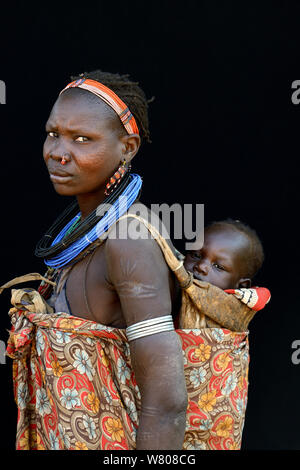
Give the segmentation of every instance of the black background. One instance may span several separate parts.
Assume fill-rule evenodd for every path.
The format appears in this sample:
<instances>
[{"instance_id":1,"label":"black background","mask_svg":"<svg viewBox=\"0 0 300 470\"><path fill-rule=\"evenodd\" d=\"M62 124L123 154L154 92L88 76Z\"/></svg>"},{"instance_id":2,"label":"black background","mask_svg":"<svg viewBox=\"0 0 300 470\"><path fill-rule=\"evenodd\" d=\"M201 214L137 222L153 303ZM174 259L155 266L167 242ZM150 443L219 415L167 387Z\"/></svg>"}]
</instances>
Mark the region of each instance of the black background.
<instances>
[{"instance_id":1,"label":"black background","mask_svg":"<svg viewBox=\"0 0 300 470\"><path fill-rule=\"evenodd\" d=\"M68 202L54 192L42 159L42 147L45 136L44 125L58 92L69 82L70 75L99 68L105 71L126 73L139 82L149 98L156 96L149 110L153 144L142 147L134 162L134 171L143 176L144 185L142 201L148 205L152 203L205 203L205 222L226 217L238 218L256 229L264 244L267 259L255 283L270 288L272 295L271 303L250 323L250 374L249 397L242 449L300 449L299 429L300 411L299 398L300 366L292 363L292 342L300 337L299 303L298 204L298 171L300 108L292 103L292 82L300 78L300 4L295 1L251 2L200 0L145 2L124 2L36 3L10 1L0 12L0 79L6 82L8 104L0 106L1 204L1 260L0 283L4 283L16 276L37 271L44 274L44 264L33 255L36 242ZM7 359L6 365L0 365L1 382L0 449L14 449L16 410L13 400L11 377L11 360ZM0 339L7 341L9 292L4 292L0 298L1 316ZM180 242L174 242L181 249Z\"/></svg>"}]
</instances>

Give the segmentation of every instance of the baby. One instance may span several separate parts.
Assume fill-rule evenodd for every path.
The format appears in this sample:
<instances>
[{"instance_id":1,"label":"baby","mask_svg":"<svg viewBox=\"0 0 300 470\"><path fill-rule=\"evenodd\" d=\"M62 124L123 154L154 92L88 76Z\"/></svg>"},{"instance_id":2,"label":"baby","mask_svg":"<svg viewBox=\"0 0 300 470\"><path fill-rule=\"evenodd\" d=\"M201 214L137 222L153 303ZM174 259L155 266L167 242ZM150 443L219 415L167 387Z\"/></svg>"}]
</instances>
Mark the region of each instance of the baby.
<instances>
[{"instance_id":1,"label":"baby","mask_svg":"<svg viewBox=\"0 0 300 470\"><path fill-rule=\"evenodd\" d=\"M187 251L184 265L187 270L193 273L194 278L203 281L208 282L224 290L227 289L246 288L251 287L252 280L254 276L261 267L264 259L264 254L262 245L255 231L241 222L229 219L224 221L214 222L205 228L204 237L204 245L199 251Z\"/></svg>"},{"instance_id":2,"label":"baby","mask_svg":"<svg viewBox=\"0 0 300 470\"><path fill-rule=\"evenodd\" d=\"M223 221L214 222L205 228L204 237L204 244L200 250L187 251L184 263L185 269L193 274L194 282L190 289L196 294L198 309L202 314L202 319L199 325L199 314L182 315L180 322L181 328L194 328L219 326L231 329L235 331L243 331L253 317L256 311L261 309L270 300L270 292L264 288L251 288L253 278L262 265L264 258L264 253L262 245L255 231L248 226L239 221L228 219Z\"/></svg>"}]
</instances>

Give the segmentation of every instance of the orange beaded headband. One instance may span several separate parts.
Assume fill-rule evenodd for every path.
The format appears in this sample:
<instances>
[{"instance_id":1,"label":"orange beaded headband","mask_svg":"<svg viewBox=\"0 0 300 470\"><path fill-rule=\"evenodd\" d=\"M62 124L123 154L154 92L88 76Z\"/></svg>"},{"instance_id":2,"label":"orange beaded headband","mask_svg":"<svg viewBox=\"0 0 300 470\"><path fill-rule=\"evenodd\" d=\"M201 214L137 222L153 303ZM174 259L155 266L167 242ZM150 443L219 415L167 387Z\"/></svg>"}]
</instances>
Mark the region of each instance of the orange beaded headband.
<instances>
[{"instance_id":1,"label":"orange beaded headband","mask_svg":"<svg viewBox=\"0 0 300 470\"><path fill-rule=\"evenodd\" d=\"M63 93L66 89L76 87L87 90L96 95L112 108L118 115L128 134L139 134L138 126L134 117L124 102L110 89L96 80L82 78L74 81L68 84L59 94Z\"/></svg>"}]
</instances>

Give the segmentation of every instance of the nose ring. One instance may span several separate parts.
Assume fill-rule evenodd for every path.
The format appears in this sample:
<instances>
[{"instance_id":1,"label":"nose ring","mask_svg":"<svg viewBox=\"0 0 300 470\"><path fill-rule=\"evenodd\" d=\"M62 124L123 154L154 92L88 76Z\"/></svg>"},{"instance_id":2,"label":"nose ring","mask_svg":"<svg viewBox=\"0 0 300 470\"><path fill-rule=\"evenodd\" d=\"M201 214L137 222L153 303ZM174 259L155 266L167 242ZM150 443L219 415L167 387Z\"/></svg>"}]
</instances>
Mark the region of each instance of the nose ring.
<instances>
[{"instance_id":1,"label":"nose ring","mask_svg":"<svg viewBox=\"0 0 300 470\"><path fill-rule=\"evenodd\" d=\"M67 160L64 155L61 159L60 163L62 164L60 165L65 165L67 162ZM52 159L53 155L51 152L49 155L50 159L51 157Z\"/></svg>"},{"instance_id":2,"label":"nose ring","mask_svg":"<svg viewBox=\"0 0 300 470\"><path fill-rule=\"evenodd\" d=\"M61 165L65 165L70 159L68 155L69 154L65 154L62 156L61 163L60 161Z\"/></svg>"}]
</instances>

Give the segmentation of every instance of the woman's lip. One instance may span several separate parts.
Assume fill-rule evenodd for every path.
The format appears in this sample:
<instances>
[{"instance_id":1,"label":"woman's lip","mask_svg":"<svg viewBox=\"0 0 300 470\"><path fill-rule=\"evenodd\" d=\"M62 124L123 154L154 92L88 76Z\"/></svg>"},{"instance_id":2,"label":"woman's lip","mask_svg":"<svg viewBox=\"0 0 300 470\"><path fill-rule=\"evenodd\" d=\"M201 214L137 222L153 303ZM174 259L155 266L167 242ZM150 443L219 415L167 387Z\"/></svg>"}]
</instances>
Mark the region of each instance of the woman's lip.
<instances>
[{"instance_id":1,"label":"woman's lip","mask_svg":"<svg viewBox=\"0 0 300 470\"><path fill-rule=\"evenodd\" d=\"M50 178L52 182L57 183L65 183L69 181L72 177L71 175L63 175L65 176L54 174L55 173L50 173Z\"/></svg>"}]
</instances>

